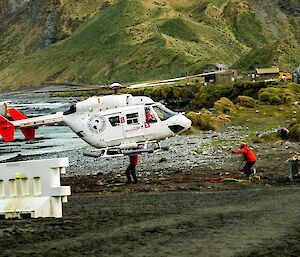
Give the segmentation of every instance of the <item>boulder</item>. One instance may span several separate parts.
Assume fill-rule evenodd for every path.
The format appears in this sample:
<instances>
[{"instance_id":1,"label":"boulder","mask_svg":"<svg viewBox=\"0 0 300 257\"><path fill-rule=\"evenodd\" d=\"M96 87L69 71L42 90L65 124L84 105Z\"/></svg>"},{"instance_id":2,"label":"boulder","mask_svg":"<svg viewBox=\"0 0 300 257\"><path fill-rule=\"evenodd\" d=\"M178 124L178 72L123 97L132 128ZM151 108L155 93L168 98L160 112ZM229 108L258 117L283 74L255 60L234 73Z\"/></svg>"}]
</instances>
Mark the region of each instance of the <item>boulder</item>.
<instances>
[{"instance_id":1,"label":"boulder","mask_svg":"<svg viewBox=\"0 0 300 257\"><path fill-rule=\"evenodd\" d=\"M288 129L286 128L280 128L279 130L278 128L278 132L281 138L285 140L287 140L289 137L289 133L290 133Z\"/></svg>"}]
</instances>

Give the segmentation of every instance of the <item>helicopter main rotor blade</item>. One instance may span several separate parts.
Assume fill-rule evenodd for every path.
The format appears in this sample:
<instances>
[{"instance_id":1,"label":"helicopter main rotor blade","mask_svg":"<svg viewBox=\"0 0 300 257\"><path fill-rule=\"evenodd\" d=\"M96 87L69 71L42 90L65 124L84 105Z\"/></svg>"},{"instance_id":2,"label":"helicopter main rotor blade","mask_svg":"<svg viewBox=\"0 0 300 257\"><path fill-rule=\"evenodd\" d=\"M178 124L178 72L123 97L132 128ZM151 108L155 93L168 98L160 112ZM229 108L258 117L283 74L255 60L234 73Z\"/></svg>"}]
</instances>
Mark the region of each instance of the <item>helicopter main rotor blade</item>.
<instances>
[{"instance_id":1,"label":"helicopter main rotor blade","mask_svg":"<svg viewBox=\"0 0 300 257\"><path fill-rule=\"evenodd\" d=\"M151 87L156 86L169 84L173 84L179 81L188 79L200 77L216 74L220 74L228 72L228 70L223 70L225 71L218 71L203 73L189 76L181 77L170 79L163 80L159 81L148 82L139 84L132 85L127 87L127 88L131 89L143 87Z\"/></svg>"}]
</instances>

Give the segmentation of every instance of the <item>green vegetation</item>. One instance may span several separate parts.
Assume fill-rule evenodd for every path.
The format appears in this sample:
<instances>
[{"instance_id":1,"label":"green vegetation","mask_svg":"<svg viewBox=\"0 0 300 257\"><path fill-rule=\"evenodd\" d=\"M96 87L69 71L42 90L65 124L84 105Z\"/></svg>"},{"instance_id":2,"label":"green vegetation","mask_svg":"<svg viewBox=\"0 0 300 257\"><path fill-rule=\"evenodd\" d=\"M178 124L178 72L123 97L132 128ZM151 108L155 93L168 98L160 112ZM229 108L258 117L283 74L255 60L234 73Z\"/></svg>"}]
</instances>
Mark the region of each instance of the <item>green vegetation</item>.
<instances>
[{"instance_id":1,"label":"green vegetation","mask_svg":"<svg viewBox=\"0 0 300 257\"><path fill-rule=\"evenodd\" d=\"M291 92L289 89L275 88L265 88L267 89L262 89L259 94L259 100L262 104L263 103L274 105L285 104L292 103L294 100L295 102L295 97Z\"/></svg>"},{"instance_id":2,"label":"green vegetation","mask_svg":"<svg viewBox=\"0 0 300 257\"><path fill-rule=\"evenodd\" d=\"M235 112L236 111L236 107L235 106L228 98L224 97L222 97L222 98L214 103L214 113L219 114L231 114Z\"/></svg>"},{"instance_id":3,"label":"green vegetation","mask_svg":"<svg viewBox=\"0 0 300 257\"><path fill-rule=\"evenodd\" d=\"M293 117L293 111L290 106L284 105L258 105L255 109L253 108L239 107L235 113L231 116L233 125L249 127L249 129L254 131L253 133L258 130L262 130L262 129L266 131L270 130L274 128L287 126Z\"/></svg>"},{"instance_id":4,"label":"green vegetation","mask_svg":"<svg viewBox=\"0 0 300 257\"><path fill-rule=\"evenodd\" d=\"M245 70L277 64L281 67L288 69L295 66L300 57L299 49L299 17L292 12L286 20L277 21L270 17L270 23L257 17L255 8L262 8L257 0L230 1L226 0L190 1L180 1L168 0L164 1L102 0L88 0L84 1L66 0L54 1L46 0L37 6L35 1L24 2L24 7L11 15L1 12L0 17L4 22L0 24L0 88L13 90L28 87L37 87L47 81L52 81L57 83L70 82L85 84L109 84L116 81L123 83L170 78L202 72L207 64L225 63L241 70ZM221 97L231 96L232 87L229 82L225 89L216 89L209 92L204 89L195 97L195 105L211 105ZM47 34L56 43L50 46L44 43ZM294 8L289 2L283 5L286 13ZM280 6L273 4L269 13L276 13ZM280 39L274 31L284 32ZM53 37L49 34L56 31ZM181 95L182 91L174 94ZM1 8L4 2L0 2Z\"/></svg>"},{"instance_id":5,"label":"green vegetation","mask_svg":"<svg viewBox=\"0 0 300 257\"><path fill-rule=\"evenodd\" d=\"M161 27L161 32L174 38L182 39L182 40L198 42L198 40L199 40L197 35L188 23L187 25L186 22L181 18L176 18L174 19L170 19L163 23Z\"/></svg>"},{"instance_id":6,"label":"green vegetation","mask_svg":"<svg viewBox=\"0 0 300 257\"><path fill-rule=\"evenodd\" d=\"M255 106L257 105L255 99L251 98L253 97L245 96L239 96L237 100L237 102L239 105L240 106L251 108L257 107Z\"/></svg>"},{"instance_id":7,"label":"green vegetation","mask_svg":"<svg viewBox=\"0 0 300 257\"><path fill-rule=\"evenodd\" d=\"M226 2L227 4L227 0L210 0L209 2L219 8L225 4Z\"/></svg>"},{"instance_id":8,"label":"green vegetation","mask_svg":"<svg viewBox=\"0 0 300 257\"><path fill-rule=\"evenodd\" d=\"M129 93L133 95L145 95L150 97L156 100L165 99L173 99L177 100L182 99L190 99L192 96L192 92L187 88L181 85L169 86L171 85L165 85L161 86L149 87L141 88L125 90L121 92L128 93Z\"/></svg>"},{"instance_id":9,"label":"green vegetation","mask_svg":"<svg viewBox=\"0 0 300 257\"><path fill-rule=\"evenodd\" d=\"M290 137L291 139L296 141L300 141L300 124L298 123L293 125L290 128Z\"/></svg>"},{"instance_id":10,"label":"green vegetation","mask_svg":"<svg viewBox=\"0 0 300 257\"><path fill-rule=\"evenodd\" d=\"M204 109L202 109L200 113L193 112L189 112L186 116L190 119L192 120L192 125L197 128L203 130L218 130L225 122L229 121L228 117L220 115L218 116Z\"/></svg>"},{"instance_id":11,"label":"green vegetation","mask_svg":"<svg viewBox=\"0 0 300 257\"><path fill-rule=\"evenodd\" d=\"M234 85L224 85L214 84L207 87L202 86L199 91L199 92L195 94L195 98L193 102L194 107L195 106L206 106L208 107L213 106L214 103L222 97L229 97L232 93L234 89Z\"/></svg>"},{"instance_id":12,"label":"green vegetation","mask_svg":"<svg viewBox=\"0 0 300 257\"><path fill-rule=\"evenodd\" d=\"M267 41L263 33L261 25L258 19L254 13L242 13L236 17L233 21L233 31L237 39L241 42L242 42L249 47L254 48L255 48L263 44L267 43Z\"/></svg>"},{"instance_id":13,"label":"green vegetation","mask_svg":"<svg viewBox=\"0 0 300 257\"><path fill-rule=\"evenodd\" d=\"M288 127L289 131L289 138L292 140L296 141L300 141L300 108L299 103L300 102L296 101L291 105L290 106L290 111L292 111L293 112L292 121Z\"/></svg>"},{"instance_id":14,"label":"green vegetation","mask_svg":"<svg viewBox=\"0 0 300 257\"><path fill-rule=\"evenodd\" d=\"M38 86L46 81L63 82L75 82L85 84L109 84L115 81L128 82L174 77L198 72L208 59L212 62L224 62L228 60L234 62L242 52L238 42L230 43L231 50L217 53L209 45L216 44L220 50L224 43L232 41L230 37L217 29L179 17L167 20L163 11L159 17L154 17L154 11L146 10L141 2L124 0L107 7L80 26L72 36L54 45L24 58L0 71L0 77L2 82L0 86L15 89L25 85ZM235 55L230 55L233 50L237 51Z\"/></svg>"},{"instance_id":15,"label":"green vegetation","mask_svg":"<svg viewBox=\"0 0 300 257\"><path fill-rule=\"evenodd\" d=\"M276 62L275 61L277 57L278 53L277 48L278 48L278 44L277 42L273 42L271 43L257 47L253 49L233 65L233 67L239 70L245 70L243 71L253 70L257 67L261 67L261 68L273 66Z\"/></svg>"},{"instance_id":16,"label":"green vegetation","mask_svg":"<svg viewBox=\"0 0 300 257\"><path fill-rule=\"evenodd\" d=\"M294 102L299 99L299 95L297 95L297 93L299 94L299 86L293 83L285 83L287 84L279 85L276 87L270 87L263 89L261 89L259 93L258 98L261 103L265 103L273 105L286 104L290 104Z\"/></svg>"}]
</instances>

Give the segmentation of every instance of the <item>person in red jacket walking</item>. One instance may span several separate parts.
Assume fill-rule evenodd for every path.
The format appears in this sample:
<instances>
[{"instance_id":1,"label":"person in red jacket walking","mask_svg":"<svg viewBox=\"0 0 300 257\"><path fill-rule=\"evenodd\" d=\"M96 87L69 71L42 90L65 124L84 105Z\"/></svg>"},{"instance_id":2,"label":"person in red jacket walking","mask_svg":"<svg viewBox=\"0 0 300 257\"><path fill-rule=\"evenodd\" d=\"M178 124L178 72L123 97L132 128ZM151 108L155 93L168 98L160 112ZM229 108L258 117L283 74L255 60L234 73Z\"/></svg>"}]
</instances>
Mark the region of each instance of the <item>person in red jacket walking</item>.
<instances>
[{"instance_id":1,"label":"person in red jacket walking","mask_svg":"<svg viewBox=\"0 0 300 257\"><path fill-rule=\"evenodd\" d=\"M233 154L241 154L243 155L243 159L247 162L246 163L244 167L244 172L247 176L248 178L251 174L251 169L255 163L257 159L255 155L251 149L249 148L248 144L242 143L240 146L240 150L232 151Z\"/></svg>"},{"instance_id":2,"label":"person in red jacket walking","mask_svg":"<svg viewBox=\"0 0 300 257\"><path fill-rule=\"evenodd\" d=\"M136 167L138 164L138 154L132 154L134 155L129 155L130 162L125 172L127 178L127 182L128 184L132 183L136 184L138 182L137 180L136 171Z\"/></svg>"}]
</instances>

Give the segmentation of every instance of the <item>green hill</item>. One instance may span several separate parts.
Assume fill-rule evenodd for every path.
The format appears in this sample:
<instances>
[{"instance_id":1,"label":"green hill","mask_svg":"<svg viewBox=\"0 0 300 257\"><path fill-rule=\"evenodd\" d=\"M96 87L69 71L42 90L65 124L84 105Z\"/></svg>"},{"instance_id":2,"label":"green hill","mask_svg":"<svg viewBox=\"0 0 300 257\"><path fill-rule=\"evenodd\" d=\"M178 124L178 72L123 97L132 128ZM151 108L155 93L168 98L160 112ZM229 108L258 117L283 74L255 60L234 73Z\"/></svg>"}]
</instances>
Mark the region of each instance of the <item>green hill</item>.
<instances>
[{"instance_id":1,"label":"green hill","mask_svg":"<svg viewBox=\"0 0 300 257\"><path fill-rule=\"evenodd\" d=\"M61 82L73 82L91 84L111 83L117 81L124 83L166 78L201 72L207 64L224 63L242 69L250 69L256 66L266 66L275 64L285 69L289 69L297 65L299 57L300 26L298 9L300 5L297 1L276 1L242 0L220 0L202 1L184 0L180 1L170 0L145 1L133 0L106 1L102 0L65 0L45 1L5 0L0 2L0 88L15 89L38 86L48 81Z\"/></svg>"}]
</instances>

